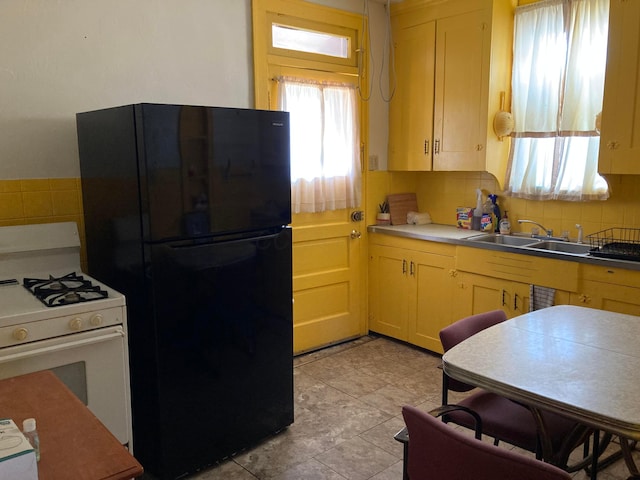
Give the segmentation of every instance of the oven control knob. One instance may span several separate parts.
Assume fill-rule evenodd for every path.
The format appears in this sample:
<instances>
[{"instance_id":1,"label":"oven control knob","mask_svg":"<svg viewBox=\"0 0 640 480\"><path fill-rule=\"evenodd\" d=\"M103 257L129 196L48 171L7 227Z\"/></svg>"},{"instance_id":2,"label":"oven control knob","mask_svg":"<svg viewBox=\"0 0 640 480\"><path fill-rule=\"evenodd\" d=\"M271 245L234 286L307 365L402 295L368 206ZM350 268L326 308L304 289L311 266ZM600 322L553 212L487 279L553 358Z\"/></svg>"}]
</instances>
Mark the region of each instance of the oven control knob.
<instances>
[{"instance_id":1,"label":"oven control knob","mask_svg":"<svg viewBox=\"0 0 640 480\"><path fill-rule=\"evenodd\" d=\"M76 331L81 329L82 327L82 319L78 317L76 317L69 321L69 328L72 330Z\"/></svg>"},{"instance_id":2,"label":"oven control knob","mask_svg":"<svg viewBox=\"0 0 640 480\"><path fill-rule=\"evenodd\" d=\"M21 341L25 340L28 336L28 331L26 328L20 327L22 328L18 328L13 331L13 338L16 340Z\"/></svg>"},{"instance_id":3,"label":"oven control knob","mask_svg":"<svg viewBox=\"0 0 640 480\"><path fill-rule=\"evenodd\" d=\"M102 325L104 320L103 315L98 313L94 315L90 318L90 322L92 326L97 327Z\"/></svg>"}]
</instances>

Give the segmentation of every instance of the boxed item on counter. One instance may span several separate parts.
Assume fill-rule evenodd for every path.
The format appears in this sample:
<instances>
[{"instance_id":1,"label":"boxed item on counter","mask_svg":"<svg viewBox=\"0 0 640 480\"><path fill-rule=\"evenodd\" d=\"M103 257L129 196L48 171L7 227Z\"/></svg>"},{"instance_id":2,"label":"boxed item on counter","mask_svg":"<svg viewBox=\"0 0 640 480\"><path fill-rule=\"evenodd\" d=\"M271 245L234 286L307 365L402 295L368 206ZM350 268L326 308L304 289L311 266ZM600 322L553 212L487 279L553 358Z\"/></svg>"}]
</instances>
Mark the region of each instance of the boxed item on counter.
<instances>
[{"instance_id":1,"label":"boxed item on counter","mask_svg":"<svg viewBox=\"0 0 640 480\"><path fill-rule=\"evenodd\" d=\"M469 207L457 207L456 214L456 224L458 228L465 229L472 229L472 224L473 208Z\"/></svg>"},{"instance_id":2,"label":"boxed item on counter","mask_svg":"<svg viewBox=\"0 0 640 480\"><path fill-rule=\"evenodd\" d=\"M38 475L36 455L34 449L21 431L11 419L0 419L0 480L38 480Z\"/></svg>"}]
</instances>

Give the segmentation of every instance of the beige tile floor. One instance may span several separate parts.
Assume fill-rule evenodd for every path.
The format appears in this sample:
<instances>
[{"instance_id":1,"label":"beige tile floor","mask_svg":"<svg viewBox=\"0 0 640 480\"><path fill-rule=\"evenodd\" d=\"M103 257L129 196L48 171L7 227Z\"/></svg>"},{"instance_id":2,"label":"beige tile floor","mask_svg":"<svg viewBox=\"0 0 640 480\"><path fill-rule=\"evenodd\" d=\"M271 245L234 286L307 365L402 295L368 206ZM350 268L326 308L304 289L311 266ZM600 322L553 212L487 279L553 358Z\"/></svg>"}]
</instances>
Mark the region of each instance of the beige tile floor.
<instances>
[{"instance_id":1,"label":"beige tile floor","mask_svg":"<svg viewBox=\"0 0 640 480\"><path fill-rule=\"evenodd\" d=\"M404 426L401 414L401 405L411 404L427 410L440 405L441 379L440 358L422 350L385 338L370 336L351 342L304 355L295 358L295 423L276 436L216 467L190 477L190 480L344 480L402 480L402 447L392 436ZM624 480L629 475L621 460L598 474L599 480ZM583 471L573 475L576 480L588 479Z\"/></svg>"}]
</instances>

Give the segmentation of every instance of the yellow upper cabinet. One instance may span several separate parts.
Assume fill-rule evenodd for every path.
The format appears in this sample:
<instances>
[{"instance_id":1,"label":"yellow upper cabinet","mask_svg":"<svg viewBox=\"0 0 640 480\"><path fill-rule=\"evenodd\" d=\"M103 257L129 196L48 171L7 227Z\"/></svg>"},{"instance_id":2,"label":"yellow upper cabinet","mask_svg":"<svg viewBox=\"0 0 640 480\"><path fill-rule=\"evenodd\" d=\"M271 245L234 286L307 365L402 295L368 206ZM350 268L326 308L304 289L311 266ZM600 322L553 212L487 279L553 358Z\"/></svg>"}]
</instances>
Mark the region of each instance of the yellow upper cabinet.
<instances>
[{"instance_id":1,"label":"yellow upper cabinet","mask_svg":"<svg viewBox=\"0 0 640 480\"><path fill-rule=\"evenodd\" d=\"M601 130L599 165L599 172L613 174L640 174L640 28L640 0L611 0L610 6L609 35Z\"/></svg>"},{"instance_id":2,"label":"yellow upper cabinet","mask_svg":"<svg viewBox=\"0 0 640 480\"><path fill-rule=\"evenodd\" d=\"M480 10L445 18L438 21L436 45L434 120L433 169L443 171L469 170L476 171L484 170L484 151L487 140L486 124L488 72L490 21L487 10Z\"/></svg>"},{"instance_id":3,"label":"yellow upper cabinet","mask_svg":"<svg viewBox=\"0 0 640 480\"><path fill-rule=\"evenodd\" d=\"M395 71L395 92L389 107L389 146L388 169L393 170L427 171L432 169L432 161L431 150L433 134L434 76L435 50L435 20L417 25L399 29L394 33Z\"/></svg>"},{"instance_id":4,"label":"yellow upper cabinet","mask_svg":"<svg viewBox=\"0 0 640 480\"><path fill-rule=\"evenodd\" d=\"M397 88L390 107L390 133L389 170L490 171L501 181L504 176L508 151L508 140L501 141L493 132L493 116L500 108L500 92L509 92L514 0L454 0L436 4L410 0L397 5L393 10L393 27Z\"/></svg>"}]
</instances>

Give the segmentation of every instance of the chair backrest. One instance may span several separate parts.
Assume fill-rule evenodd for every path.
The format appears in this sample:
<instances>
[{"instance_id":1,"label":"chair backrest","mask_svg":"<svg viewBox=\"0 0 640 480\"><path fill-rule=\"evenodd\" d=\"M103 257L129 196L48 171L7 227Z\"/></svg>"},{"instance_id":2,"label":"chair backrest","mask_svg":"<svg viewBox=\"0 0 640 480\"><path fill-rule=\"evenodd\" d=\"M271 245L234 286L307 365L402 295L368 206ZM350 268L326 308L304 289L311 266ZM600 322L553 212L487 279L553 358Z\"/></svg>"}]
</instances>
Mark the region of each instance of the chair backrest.
<instances>
[{"instance_id":1,"label":"chair backrest","mask_svg":"<svg viewBox=\"0 0 640 480\"><path fill-rule=\"evenodd\" d=\"M451 427L428 413L411 406L405 406L402 411L409 437L408 454L408 475L413 480L570 480L570 475L559 468L527 456L476 439Z\"/></svg>"},{"instance_id":2,"label":"chair backrest","mask_svg":"<svg viewBox=\"0 0 640 480\"><path fill-rule=\"evenodd\" d=\"M487 328L502 322L507 319L506 313L502 310L494 310L484 313L478 314L459 320L440 331L439 334L444 353L464 340ZM465 392L475 388L465 383L449 378L447 386L449 390L460 392Z\"/></svg>"}]
</instances>

